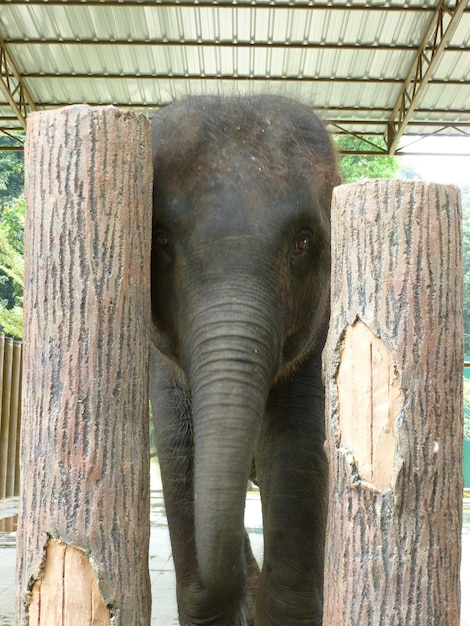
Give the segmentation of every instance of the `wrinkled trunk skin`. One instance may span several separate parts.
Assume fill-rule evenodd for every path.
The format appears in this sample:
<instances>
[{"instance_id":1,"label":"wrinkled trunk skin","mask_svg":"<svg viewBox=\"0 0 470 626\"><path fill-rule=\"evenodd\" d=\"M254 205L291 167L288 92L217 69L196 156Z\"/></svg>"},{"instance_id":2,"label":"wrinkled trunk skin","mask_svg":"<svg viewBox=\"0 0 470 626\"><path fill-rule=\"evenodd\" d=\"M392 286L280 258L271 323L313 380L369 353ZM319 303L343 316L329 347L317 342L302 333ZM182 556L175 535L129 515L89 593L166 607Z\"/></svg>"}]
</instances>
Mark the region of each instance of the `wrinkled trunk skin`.
<instances>
[{"instance_id":1,"label":"wrinkled trunk skin","mask_svg":"<svg viewBox=\"0 0 470 626\"><path fill-rule=\"evenodd\" d=\"M217 319L211 319L209 314L202 314L203 323L193 329L194 341L189 369L192 394L195 452L194 480L196 547L201 580L214 606L233 606L234 614L239 610L239 604L246 589L245 541L244 514L246 490L255 444L277 360L275 341L263 328L267 327L265 322L257 322L261 316L266 316L271 307L259 312L252 303L242 303L217 304Z\"/></svg>"}]
</instances>

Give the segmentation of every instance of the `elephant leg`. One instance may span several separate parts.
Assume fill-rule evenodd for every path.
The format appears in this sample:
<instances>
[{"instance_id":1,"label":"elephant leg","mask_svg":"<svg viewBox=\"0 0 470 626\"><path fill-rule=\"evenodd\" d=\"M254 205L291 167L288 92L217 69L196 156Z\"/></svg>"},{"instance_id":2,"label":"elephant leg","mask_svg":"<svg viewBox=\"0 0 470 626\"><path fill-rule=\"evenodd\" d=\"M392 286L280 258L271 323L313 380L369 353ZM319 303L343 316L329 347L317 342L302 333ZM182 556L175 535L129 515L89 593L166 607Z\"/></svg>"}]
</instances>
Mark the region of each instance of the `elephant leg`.
<instances>
[{"instance_id":1,"label":"elephant leg","mask_svg":"<svg viewBox=\"0 0 470 626\"><path fill-rule=\"evenodd\" d=\"M161 473L166 513L169 528L176 579L178 610L181 624L189 626L199 610L198 605L204 603L204 592L198 576L194 531L193 496L193 438L191 418L191 407L189 390L183 378L176 375L171 364L156 350L152 350L150 376L150 393L156 434L158 455Z\"/></svg>"},{"instance_id":2,"label":"elephant leg","mask_svg":"<svg viewBox=\"0 0 470 626\"><path fill-rule=\"evenodd\" d=\"M262 498L265 552L259 587L255 622L257 626L322 626L322 612L324 546L327 504L327 464L324 452L324 397L318 358L311 357L290 380L271 392L256 454L256 466Z\"/></svg>"},{"instance_id":3,"label":"elephant leg","mask_svg":"<svg viewBox=\"0 0 470 626\"><path fill-rule=\"evenodd\" d=\"M216 626L252 626L254 622L255 597L259 568L253 555L247 532L245 539L245 555L247 571L247 592L242 608L223 617L210 603L198 573L195 538L194 509L194 450L190 392L185 380L180 376L176 375L170 363L154 349L151 356L150 377L150 393L156 434L158 455L161 473L166 513L169 528L176 579L179 620L182 626L194 626L199 623Z\"/></svg>"},{"instance_id":4,"label":"elephant leg","mask_svg":"<svg viewBox=\"0 0 470 626\"><path fill-rule=\"evenodd\" d=\"M260 568L253 554L249 537L247 532L245 530L245 557L247 577L247 582L245 604L243 612L247 620L247 626L252 626L254 622L256 599L260 573Z\"/></svg>"}]
</instances>

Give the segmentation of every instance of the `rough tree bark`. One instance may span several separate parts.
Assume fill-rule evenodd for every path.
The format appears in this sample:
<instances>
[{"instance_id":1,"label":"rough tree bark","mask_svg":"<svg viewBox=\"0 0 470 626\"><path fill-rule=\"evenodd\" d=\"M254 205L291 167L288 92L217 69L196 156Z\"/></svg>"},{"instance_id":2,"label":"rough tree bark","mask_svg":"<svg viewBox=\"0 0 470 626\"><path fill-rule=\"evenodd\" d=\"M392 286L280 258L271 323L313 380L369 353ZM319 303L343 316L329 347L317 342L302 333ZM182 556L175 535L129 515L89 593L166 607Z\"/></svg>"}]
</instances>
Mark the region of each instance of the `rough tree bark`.
<instances>
[{"instance_id":1,"label":"rough tree bark","mask_svg":"<svg viewBox=\"0 0 470 626\"><path fill-rule=\"evenodd\" d=\"M23 429L22 434L22 488L18 542L17 624L91 624L142 625L150 623L150 589L148 569L149 514L148 374L149 286L151 226L151 156L149 123L145 118L110 107L77 106L46 113L36 113L29 116L26 156L25 312Z\"/></svg>"},{"instance_id":2,"label":"rough tree bark","mask_svg":"<svg viewBox=\"0 0 470 626\"><path fill-rule=\"evenodd\" d=\"M330 502L326 556L324 624L336 626L458 626L460 609L460 567L462 503L462 441L463 433L462 374L463 354L461 212L458 188L448 186L408 181L390 180L343 185L335 190L332 211L332 315L324 362L327 397L327 447L330 463Z\"/></svg>"}]
</instances>

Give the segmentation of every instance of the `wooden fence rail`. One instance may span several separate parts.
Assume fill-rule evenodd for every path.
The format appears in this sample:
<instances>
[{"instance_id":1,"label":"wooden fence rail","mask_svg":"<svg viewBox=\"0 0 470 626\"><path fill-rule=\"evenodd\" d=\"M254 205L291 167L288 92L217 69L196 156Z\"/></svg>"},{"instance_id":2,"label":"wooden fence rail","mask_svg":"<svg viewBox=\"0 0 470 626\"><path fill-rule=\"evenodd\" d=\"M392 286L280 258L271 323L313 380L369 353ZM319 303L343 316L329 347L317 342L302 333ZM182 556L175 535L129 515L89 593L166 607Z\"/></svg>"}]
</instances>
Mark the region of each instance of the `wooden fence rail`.
<instances>
[{"instance_id":1,"label":"wooden fence rail","mask_svg":"<svg viewBox=\"0 0 470 626\"><path fill-rule=\"evenodd\" d=\"M20 479L19 470L19 453L21 418L21 389L22 367L22 343L0 333L0 501L19 494Z\"/></svg>"}]
</instances>

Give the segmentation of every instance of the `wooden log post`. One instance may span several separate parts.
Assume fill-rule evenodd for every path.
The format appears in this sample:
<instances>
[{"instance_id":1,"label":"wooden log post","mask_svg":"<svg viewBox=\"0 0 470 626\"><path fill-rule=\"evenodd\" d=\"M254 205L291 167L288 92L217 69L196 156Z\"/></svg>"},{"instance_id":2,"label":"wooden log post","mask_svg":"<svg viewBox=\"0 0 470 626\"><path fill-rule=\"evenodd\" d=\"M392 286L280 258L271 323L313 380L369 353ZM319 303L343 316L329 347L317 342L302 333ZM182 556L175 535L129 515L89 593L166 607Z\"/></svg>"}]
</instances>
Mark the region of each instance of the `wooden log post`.
<instances>
[{"instance_id":1,"label":"wooden log post","mask_svg":"<svg viewBox=\"0 0 470 626\"><path fill-rule=\"evenodd\" d=\"M149 518L148 357L152 169L149 122L143 117L111 107L76 106L29 116L26 152L25 300L24 389L21 463L22 477L17 568L17 625L144 625L150 623L150 588L148 568Z\"/></svg>"},{"instance_id":2,"label":"wooden log post","mask_svg":"<svg viewBox=\"0 0 470 626\"><path fill-rule=\"evenodd\" d=\"M8 337L2 337L2 361L0 365L2 372L0 403L0 501L5 499L7 496L7 485L9 473L9 462L10 456L9 443L11 415L10 411L12 398L12 381L13 359L13 348L14 342L12 338ZM14 494L8 494L10 496Z\"/></svg>"},{"instance_id":3,"label":"wooden log post","mask_svg":"<svg viewBox=\"0 0 470 626\"><path fill-rule=\"evenodd\" d=\"M327 396L327 451L330 463L329 511L326 556L324 622L329 626L456 626L460 625L460 571L462 504L462 449L463 427L462 384L463 345L462 292L463 283L460 193L456 187L399 180L379 180L341 186L335 190L332 209L332 310L329 334L324 354L324 368Z\"/></svg>"},{"instance_id":4,"label":"wooden log post","mask_svg":"<svg viewBox=\"0 0 470 626\"><path fill-rule=\"evenodd\" d=\"M22 361L22 343L6 336L0 331L0 501L19 494L19 438L21 419L21 383ZM0 528L9 526L13 531L13 519L6 523L0 523Z\"/></svg>"},{"instance_id":5,"label":"wooden log post","mask_svg":"<svg viewBox=\"0 0 470 626\"><path fill-rule=\"evenodd\" d=\"M21 418L20 403L21 405L21 381L22 359L22 342L18 341L13 341L12 367L11 384L10 417L8 453L7 483L6 486L6 498L11 497L19 494L19 490L15 492L15 487L19 470L19 451L18 438Z\"/></svg>"}]
</instances>

